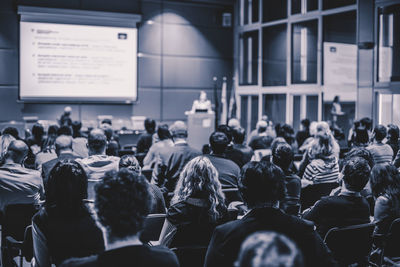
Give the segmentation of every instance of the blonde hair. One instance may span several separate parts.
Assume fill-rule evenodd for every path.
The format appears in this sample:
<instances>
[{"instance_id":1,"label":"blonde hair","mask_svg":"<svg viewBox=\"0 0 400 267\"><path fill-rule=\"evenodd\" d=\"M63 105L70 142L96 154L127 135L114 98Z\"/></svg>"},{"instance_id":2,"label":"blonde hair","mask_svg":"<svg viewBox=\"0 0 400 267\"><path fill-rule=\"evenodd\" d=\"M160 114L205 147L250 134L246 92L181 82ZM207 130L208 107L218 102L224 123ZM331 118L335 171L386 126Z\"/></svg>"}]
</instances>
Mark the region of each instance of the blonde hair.
<instances>
[{"instance_id":1,"label":"blonde hair","mask_svg":"<svg viewBox=\"0 0 400 267\"><path fill-rule=\"evenodd\" d=\"M221 188L221 185L218 179L218 172L207 157L202 156L198 156L187 163L181 173L175 189L171 204L184 201L191 197L195 197L199 196L206 199L209 205L209 214L210 220L214 222L223 216L222 212L226 209L225 202L225 198Z\"/></svg>"}]
</instances>

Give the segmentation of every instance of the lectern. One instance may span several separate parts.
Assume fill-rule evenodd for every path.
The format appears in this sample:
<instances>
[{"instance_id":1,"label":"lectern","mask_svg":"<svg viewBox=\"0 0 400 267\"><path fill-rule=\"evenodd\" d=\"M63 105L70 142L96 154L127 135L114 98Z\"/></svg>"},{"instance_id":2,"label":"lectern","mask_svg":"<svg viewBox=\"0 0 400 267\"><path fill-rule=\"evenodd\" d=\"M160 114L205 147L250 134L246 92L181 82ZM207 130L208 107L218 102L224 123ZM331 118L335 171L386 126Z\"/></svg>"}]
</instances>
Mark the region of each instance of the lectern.
<instances>
[{"instance_id":1,"label":"lectern","mask_svg":"<svg viewBox=\"0 0 400 267\"><path fill-rule=\"evenodd\" d=\"M211 113L188 113L188 144L194 148L201 150L204 144L208 144L209 140L209 137L214 130L215 114Z\"/></svg>"}]
</instances>

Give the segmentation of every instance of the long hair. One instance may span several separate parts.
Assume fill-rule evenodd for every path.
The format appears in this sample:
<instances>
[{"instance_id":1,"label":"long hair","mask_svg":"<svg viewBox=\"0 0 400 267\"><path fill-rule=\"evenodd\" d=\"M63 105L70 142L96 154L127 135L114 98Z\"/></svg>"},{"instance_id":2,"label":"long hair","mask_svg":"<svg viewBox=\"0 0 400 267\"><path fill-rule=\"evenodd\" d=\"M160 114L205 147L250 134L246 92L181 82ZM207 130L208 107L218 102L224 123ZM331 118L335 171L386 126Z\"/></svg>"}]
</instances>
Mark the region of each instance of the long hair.
<instances>
[{"instance_id":1,"label":"long hair","mask_svg":"<svg viewBox=\"0 0 400 267\"><path fill-rule=\"evenodd\" d=\"M333 153L333 149L336 142L330 130L329 125L325 122L319 122L317 125L316 129L317 131L315 135L315 141L312 145L309 151L309 155L311 159L320 158L325 158L331 156Z\"/></svg>"},{"instance_id":2,"label":"long hair","mask_svg":"<svg viewBox=\"0 0 400 267\"><path fill-rule=\"evenodd\" d=\"M211 221L214 222L221 218L225 209L226 211L225 198L221 188L221 185L218 179L218 172L207 157L199 156L188 162L182 171L178 180L171 203L172 204L183 201L191 197L198 197L205 198L209 205L209 216Z\"/></svg>"}]
</instances>

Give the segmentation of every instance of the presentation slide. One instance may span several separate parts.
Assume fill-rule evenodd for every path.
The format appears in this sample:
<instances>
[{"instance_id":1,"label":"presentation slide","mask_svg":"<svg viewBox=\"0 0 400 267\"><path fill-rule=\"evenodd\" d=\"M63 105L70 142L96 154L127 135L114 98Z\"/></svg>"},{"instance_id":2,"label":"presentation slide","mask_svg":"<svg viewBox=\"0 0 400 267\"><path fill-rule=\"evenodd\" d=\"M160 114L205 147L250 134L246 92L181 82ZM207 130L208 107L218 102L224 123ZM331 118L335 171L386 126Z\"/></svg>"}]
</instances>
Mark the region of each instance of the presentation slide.
<instances>
[{"instance_id":1,"label":"presentation slide","mask_svg":"<svg viewBox=\"0 0 400 267\"><path fill-rule=\"evenodd\" d=\"M127 28L78 25L46 23L26 22L20 21L20 100L45 100L96 101L135 101L137 97L137 28Z\"/></svg>"}]
</instances>

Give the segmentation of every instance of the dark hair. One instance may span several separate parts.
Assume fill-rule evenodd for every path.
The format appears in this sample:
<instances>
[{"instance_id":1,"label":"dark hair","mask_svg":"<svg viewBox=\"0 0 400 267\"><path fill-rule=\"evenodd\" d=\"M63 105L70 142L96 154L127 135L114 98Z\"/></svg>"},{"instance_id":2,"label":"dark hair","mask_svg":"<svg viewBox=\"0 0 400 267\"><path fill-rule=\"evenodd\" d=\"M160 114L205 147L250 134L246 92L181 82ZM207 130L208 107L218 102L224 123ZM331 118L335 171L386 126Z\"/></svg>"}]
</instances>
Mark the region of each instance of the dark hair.
<instances>
[{"instance_id":1,"label":"dark hair","mask_svg":"<svg viewBox=\"0 0 400 267\"><path fill-rule=\"evenodd\" d=\"M333 100L334 103L338 103L339 101L339 96L336 95Z\"/></svg>"},{"instance_id":2,"label":"dark hair","mask_svg":"<svg viewBox=\"0 0 400 267\"><path fill-rule=\"evenodd\" d=\"M223 154L229 143L228 137L227 137L225 133L216 131L212 133L209 139L210 147L211 145L211 150L216 154Z\"/></svg>"},{"instance_id":3,"label":"dark hair","mask_svg":"<svg viewBox=\"0 0 400 267\"><path fill-rule=\"evenodd\" d=\"M275 202L284 198L285 192L284 173L279 167L272 163L268 162L250 162L243 166L239 182L239 189L242 195L244 201L250 209L256 206L271 202Z\"/></svg>"},{"instance_id":4,"label":"dark hair","mask_svg":"<svg viewBox=\"0 0 400 267\"><path fill-rule=\"evenodd\" d=\"M398 126L393 124L389 124L388 127L388 131L387 131L389 138L390 141L394 142L398 142L399 136L399 128Z\"/></svg>"},{"instance_id":5,"label":"dark hair","mask_svg":"<svg viewBox=\"0 0 400 267\"><path fill-rule=\"evenodd\" d=\"M375 125L374 131L375 135L375 139L378 141L381 141L386 137L387 133L386 127L383 125L377 125L376 127Z\"/></svg>"},{"instance_id":6,"label":"dark hair","mask_svg":"<svg viewBox=\"0 0 400 267\"><path fill-rule=\"evenodd\" d=\"M286 144L281 144L277 146L272 155L273 163L280 167L283 171L287 171L292 163L294 158L294 154L292 149L291 146L285 143Z\"/></svg>"},{"instance_id":7,"label":"dark hair","mask_svg":"<svg viewBox=\"0 0 400 267\"><path fill-rule=\"evenodd\" d=\"M19 135L17 128L13 127L6 127L3 131L2 135L3 133L3 135L7 134L12 136L16 139L18 140L19 138L20 140Z\"/></svg>"},{"instance_id":8,"label":"dark hair","mask_svg":"<svg viewBox=\"0 0 400 267\"><path fill-rule=\"evenodd\" d=\"M58 125L50 125L47 132L48 135L56 135L58 131L59 127Z\"/></svg>"},{"instance_id":9,"label":"dark hair","mask_svg":"<svg viewBox=\"0 0 400 267\"><path fill-rule=\"evenodd\" d=\"M359 145L365 144L365 145L369 143L369 137L368 130L364 128L356 128L354 134L355 132L354 142Z\"/></svg>"},{"instance_id":10,"label":"dark hair","mask_svg":"<svg viewBox=\"0 0 400 267\"><path fill-rule=\"evenodd\" d=\"M151 205L151 196L149 192L147 181L141 176L123 167L119 172L108 172L102 180L95 188L96 195L95 200L95 205L99 222L108 230L109 238L124 238L138 233L143 227L144 220L150 211Z\"/></svg>"},{"instance_id":11,"label":"dark hair","mask_svg":"<svg viewBox=\"0 0 400 267\"><path fill-rule=\"evenodd\" d=\"M46 198L45 207L48 209L57 210L62 215L75 215L84 210L86 210L83 200L87 198L87 176L83 168L75 160L66 159L57 163L50 172L47 182L45 184L45 192Z\"/></svg>"},{"instance_id":12,"label":"dark hair","mask_svg":"<svg viewBox=\"0 0 400 267\"><path fill-rule=\"evenodd\" d=\"M101 123L102 124L107 124L111 126L112 124L112 123L111 119L106 119L108 118L104 119L103 119Z\"/></svg>"},{"instance_id":13,"label":"dark hair","mask_svg":"<svg viewBox=\"0 0 400 267\"><path fill-rule=\"evenodd\" d=\"M367 183L369 179L371 169L370 168L367 161L360 157L352 157L351 159L347 160L344 166L342 171L343 175L343 180L347 188L352 191L360 192L364 188Z\"/></svg>"},{"instance_id":14,"label":"dark hair","mask_svg":"<svg viewBox=\"0 0 400 267\"><path fill-rule=\"evenodd\" d=\"M57 125L50 125L47 132L47 137L43 142L41 146L41 150L44 152L47 152L52 149L55 149L55 141L57 136L57 132L59 128Z\"/></svg>"},{"instance_id":15,"label":"dark hair","mask_svg":"<svg viewBox=\"0 0 400 267\"><path fill-rule=\"evenodd\" d=\"M137 160L135 156L131 155L125 155L121 157L119 163L119 167L120 169L125 168L129 169L129 170L134 172L140 175L141 173L141 169L139 161Z\"/></svg>"},{"instance_id":16,"label":"dark hair","mask_svg":"<svg viewBox=\"0 0 400 267\"><path fill-rule=\"evenodd\" d=\"M242 144L244 141L245 137L246 133L245 135L245 130L243 128L239 127L234 129L233 130L233 142L236 144Z\"/></svg>"},{"instance_id":17,"label":"dark hair","mask_svg":"<svg viewBox=\"0 0 400 267\"><path fill-rule=\"evenodd\" d=\"M90 149L96 152L101 152L106 147L107 143L107 139L105 135L103 130L99 129L94 129L89 133L88 140L88 144Z\"/></svg>"},{"instance_id":18,"label":"dark hair","mask_svg":"<svg viewBox=\"0 0 400 267\"><path fill-rule=\"evenodd\" d=\"M374 166L371 172L370 183L373 195L377 198L382 195L386 195L391 203L391 207L393 211L395 211L397 215L400 215L400 176L399 172L396 167L390 164L378 164Z\"/></svg>"},{"instance_id":19,"label":"dark hair","mask_svg":"<svg viewBox=\"0 0 400 267\"><path fill-rule=\"evenodd\" d=\"M302 121L301 119L301 123L307 130L309 128L310 124L310 120L308 119L303 119Z\"/></svg>"},{"instance_id":20,"label":"dark hair","mask_svg":"<svg viewBox=\"0 0 400 267\"><path fill-rule=\"evenodd\" d=\"M274 139L271 144L272 154L276 153L274 152L279 145L283 144L287 144L286 140L282 137L278 137Z\"/></svg>"},{"instance_id":21,"label":"dark hair","mask_svg":"<svg viewBox=\"0 0 400 267\"><path fill-rule=\"evenodd\" d=\"M73 138L80 137L81 137L81 133L80 132L82 125L83 124L79 121L73 121L71 126L72 128L73 134Z\"/></svg>"},{"instance_id":22,"label":"dark hair","mask_svg":"<svg viewBox=\"0 0 400 267\"><path fill-rule=\"evenodd\" d=\"M344 162L348 161L349 160L354 157L359 157L364 159L367 161L370 168L371 170L374 166L374 160L372 155L370 151L363 147L354 147L345 155Z\"/></svg>"},{"instance_id":23,"label":"dark hair","mask_svg":"<svg viewBox=\"0 0 400 267\"><path fill-rule=\"evenodd\" d=\"M163 124L158 127L157 133L160 140L172 139L172 137L167 124Z\"/></svg>"},{"instance_id":24,"label":"dark hair","mask_svg":"<svg viewBox=\"0 0 400 267\"><path fill-rule=\"evenodd\" d=\"M72 130L70 126L64 125L60 127L57 131L57 136L63 135L72 136Z\"/></svg>"},{"instance_id":25,"label":"dark hair","mask_svg":"<svg viewBox=\"0 0 400 267\"><path fill-rule=\"evenodd\" d=\"M372 128L373 121L369 118L367 117L365 117L360 120L360 125L364 127L368 130L371 130Z\"/></svg>"},{"instance_id":26,"label":"dark hair","mask_svg":"<svg viewBox=\"0 0 400 267\"><path fill-rule=\"evenodd\" d=\"M225 124L218 126L216 131L225 133L226 137L227 136L229 143L232 141L233 137L233 129L229 126Z\"/></svg>"},{"instance_id":27,"label":"dark hair","mask_svg":"<svg viewBox=\"0 0 400 267\"><path fill-rule=\"evenodd\" d=\"M41 142L44 134L44 129L42 125L38 123L35 123L32 127L32 134L35 140Z\"/></svg>"},{"instance_id":28,"label":"dark hair","mask_svg":"<svg viewBox=\"0 0 400 267\"><path fill-rule=\"evenodd\" d=\"M155 120L148 118L146 118L145 122L144 120L144 125L146 130L149 134L153 134L154 133L156 128L156 124Z\"/></svg>"},{"instance_id":29,"label":"dark hair","mask_svg":"<svg viewBox=\"0 0 400 267\"><path fill-rule=\"evenodd\" d=\"M294 141L295 140L294 135L294 131L292 127L293 126L287 125L289 124L285 124L280 127L279 126L279 130L277 133L277 137L283 137L288 144L292 144Z\"/></svg>"}]
</instances>

